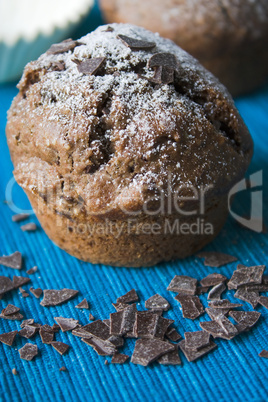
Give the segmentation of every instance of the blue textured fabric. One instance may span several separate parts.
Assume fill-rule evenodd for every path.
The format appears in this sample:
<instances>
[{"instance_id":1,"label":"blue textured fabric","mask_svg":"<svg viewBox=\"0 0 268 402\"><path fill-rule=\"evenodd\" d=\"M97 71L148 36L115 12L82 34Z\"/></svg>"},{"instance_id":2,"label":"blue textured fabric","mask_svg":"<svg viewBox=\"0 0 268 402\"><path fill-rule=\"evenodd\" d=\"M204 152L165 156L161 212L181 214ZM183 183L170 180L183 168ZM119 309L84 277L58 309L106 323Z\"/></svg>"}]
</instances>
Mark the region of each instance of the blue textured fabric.
<instances>
[{"instance_id":1,"label":"blue textured fabric","mask_svg":"<svg viewBox=\"0 0 268 402\"><path fill-rule=\"evenodd\" d=\"M37 401L45 399L49 401L175 401L266 401L268 397L268 386L267 381L268 361L257 356L262 349L268 349L268 310L258 305L257 310L262 313L262 317L254 329L235 338L231 341L217 340L218 349L194 363L188 363L182 354L183 366L169 367L161 366L156 363L147 368L129 363L122 365L104 365L105 357L101 357L69 332L56 334L56 340L68 343L71 347L67 355L61 356L49 345L43 345L38 336L28 341L39 346L39 355L33 362L20 360L18 351L28 340L17 336L13 348L0 343L0 401ZM44 308L39 305L40 301L32 296L25 299L16 291L7 294L0 302L0 310L10 303L20 306L25 318L33 318L39 323L53 325L55 316L75 317L84 325L88 322L88 311L75 309L75 305L86 296L90 304L90 311L96 318L105 319L113 309L110 303L132 288L138 289L141 300L139 308L144 308L144 300L156 293L160 293L170 302L172 309L164 315L175 320L175 325L181 334L200 329L199 322L210 319L206 314L195 321L183 319L180 307L166 288L175 274L187 274L199 279L215 271L230 276L237 263L217 269L204 267L200 260L193 256L184 260L161 264L151 268L129 269L84 263L68 255L53 244L42 230L34 215L28 220L38 223L39 229L32 233L21 232L20 224L11 222L13 211L4 203L6 187L12 177L12 167L5 137L6 112L17 92L14 85L0 87L0 148L1 152L0 167L1 171L0 192L0 255L8 254L20 249L24 258L23 270L18 273L26 277L26 270L35 265L40 269L31 277L32 283L24 287L59 288L67 287L79 290L79 295L69 303L56 307ZM255 152L249 173L264 170L264 200L265 220L267 224L268 157L268 87L251 95L238 99L236 103L249 128L255 143ZM229 253L238 257L239 262L254 265L267 263L268 234L258 234L241 227L230 217L220 235L205 249ZM18 186L14 184L13 197L15 204L21 208L30 207L27 198ZM0 319L0 333L19 329L19 322ZM235 209L242 215L248 210L248 198L244 197L236 203ZM130 355L133 350L134 341L129 338L122 352ZM17 271L0 266L0 275L13 276ZM235 302L232 292L227 292L226 297ZM250 305L242 302L244 310L252 310ZM59 372L61 366L67 366L68 372ZM11 371L15 367L19 374L15 377ZM202 301L206 307L206 296L201 296Z\"/></svg>"}]
</instances>

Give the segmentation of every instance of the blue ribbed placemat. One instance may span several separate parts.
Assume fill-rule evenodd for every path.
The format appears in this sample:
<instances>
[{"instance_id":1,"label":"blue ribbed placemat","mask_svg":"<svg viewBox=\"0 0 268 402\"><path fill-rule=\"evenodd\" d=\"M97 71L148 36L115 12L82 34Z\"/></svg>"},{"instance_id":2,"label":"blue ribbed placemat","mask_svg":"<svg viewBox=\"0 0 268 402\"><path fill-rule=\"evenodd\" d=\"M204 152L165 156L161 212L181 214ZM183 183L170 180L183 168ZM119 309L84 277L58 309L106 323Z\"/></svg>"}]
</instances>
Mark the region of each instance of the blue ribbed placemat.
<instances>
[{"instance_id":1,"label":"blue ribbed placemat","mask_svg":"<svg viewBox=\"0 0 268 402\"><path fill-rule=\"evenodd\" d=\"M17 350L29 340L17 337L13 348L0 343L0 401L37 400L60 401L64 400L111 401L229 401L266 401L268 397L268 385L267 381L268 361L257 356L263 348L268 349L268 311L263 307L256 307L263 315L254 330L236 337L232 341L216 340L218 349L195 363L190 363L182 356L183 366L165 367L155 364L147 368L128 363L124 365L104 365L105 358L98 356L95 351L67 332L55 335L57 340L68 343L71 347L67 355L61 356L48 345L43 345L37 336L30 341L38 344L40 355L32 362L21 361ZM12 210L4 203L6 185L12 177L12 167L5 137L6 112L16 92L15 86L0 87L0 145L1 153L0 166L1 170L0 193L0 255L8 254L20 249L24 257L24 269L19 272L0 266L0 275L26 275L25 271L35 265L40 269L31 278L33 287L58 288L69 287L80 291L79 296L63 306L44 308L39 305L40 301L31 296L25 299L16 291L6 295L0 302L0 310L10 303L20 306L25 317L32 318L41 323L53 324L53 316L76 317L84 326L88 321L88 311L75 309L75 305L85 297L90 301L92 315L103 320L114 310L110 304L119 296L132 288L137 289L141 299L140 308L144 309L144 301L153 294L160 293L170 302L172 308L165 316L175 319L175 324L181 334L199 329L199 322L210 319L205 315L194 321L183 319L179 304L174 300L173 295L165 290L174 274L188 274L199 279L216 270L230 277L236 263L217 269L204 267L198 258L191 257L184 260L162 264L151 268L129 269L84 263L68 255L53 244L41 229L33 233L23 233L20 229L20 224L11 223ZM250 130L255 142L255 153L250 169L251 173L262 169L264 173L264 210L267 205L268 175L268 88L240 99L236 103ZM268 234L256 234L241 227L230 217L221 234L206 250L222 251L237 256L241 263L254 265L267 263ZM21 189L16 184L13 189L13 198L18 207L25 208L30 205ZM0 333L19 329L19 323L0 319ZM236 208L242 214L247 212L248 202L246 197L236 203ZM123 352L129 354L133 349L134 341L129 338ZM233 292L227 292L226 297L234 301ZM67 366L68 372L58 372L61 366ZM249 304L244 303L244 310L253 310ZM18 376L13 376L11 371L16 366ZM206 306L206 296L201 296L202 301ZM264 219L268 220L266 208ZM30 220L39 223L33 216Z\"/></svg>"}]
</instances>

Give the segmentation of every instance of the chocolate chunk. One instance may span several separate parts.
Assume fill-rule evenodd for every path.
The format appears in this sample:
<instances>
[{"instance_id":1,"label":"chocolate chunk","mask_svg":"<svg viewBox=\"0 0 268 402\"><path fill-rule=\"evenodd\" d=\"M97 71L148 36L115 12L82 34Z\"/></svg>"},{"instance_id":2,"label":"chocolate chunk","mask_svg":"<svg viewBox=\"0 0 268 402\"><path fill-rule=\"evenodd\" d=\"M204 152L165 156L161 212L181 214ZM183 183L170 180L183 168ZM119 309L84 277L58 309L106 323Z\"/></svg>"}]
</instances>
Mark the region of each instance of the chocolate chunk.
<instances>
[{"instance_id":1,"label":"chocolate chunk","mask_svg":"<svg viewBox=\"0 0 268 402\"><path fill-rule=\"evenodd\" d=\"M105 57L97 57L95 58L87 59L83 61L77 65L77 68L80 73L85 74L93 75L97 73L98 71L103 65L106 59Z\"/></svg>"},{"instance_id":2,"label":"chocolate chunk","mask_svg":"<svg viewBox=\"0 0 268 402\"><path fill-rule=\"evenodd\" d=\"M110 336L110 334L109 327L104 323L100 320L97 320L80 328L76 329L71 333L75 335L76 336L78 336L86 338L90 338L92 337L97 338L103 340L107 340ZM78 334L80 333L81 335Z\"/></svg>"},{"instance_id":3,"label":"chocolate chunk","mask_svg":"<svg viewBox=\"0 0 268 402\"><path fill-rule=\"evenodd\" d=\"M174 55L170 53L157 53L153 55L152 56L148 62L148 66L149 68L160 67L166 67L175 70L178 68L178 61L175 55Z\"/></svg>"},{"instance_id":4,"label":"chocolate chunk","mask_svg":"<svg viewBox=\"0 0 268 402\"><path fill-rule=\"evenodd\" d=\"M53 332L47 331L44 327L46 326L44 326L40 328L40 335L42 342L42 343L47 344L49 344L54 341L54 332L52 331Z\"/></svg>"},{"instance_id":5,"label":"chocolate chunk","mask_svg":"<svg viewBox=\"0 0 268 402\"><path fill-rule=\"evenodd\" d=\"M204 310L198 296L178 295L174 298L181 304L184 318L188 318L193 320L195 319L204 313Z\"/></svg>"},{"instance_id":6,"label":"chocolate chunk","mask_svg":"<svg viewBox=\"0 0 268 402\"><path fill-rule=\"evenodd\" d=\"M135 289L132 289L124 295L118 298L117 299L117 303L130 303L134 302L139 301L139 296L137 294Z\"/></svg>"},{"instance_id":7,"label":"chocolate chunk","mask_svg":"<svg viewBox=\"0 0 268 402\"><path fill-rule=\"evenodd\" d=\"M253 266L249 267L243 266L238 266L238 270L234 271L232 276L229 282L228 283L228 289L236 289L241 286L243 285L252 284L261 284L262 282L262 278L265 268L264 264L259 266Z\"/></svg>"},{"instance_id":8,"label":"chocolate chunk","mask_svg":"<svg viewBox=\"0 0 268 402\"><path fill-rule=\"evenodd\" d=\"M179 346L182 351L186 357L189 362L192 362L202 357L207 354L218 347L217 346L213 341L210 341L209 345L197 351L192 349L186 349L185 344L186 343L185 340L182 340L179 344Z\"/></svg>"},{"instance_id":9,"label":"chocolate chunk","mask_svg":"<svg viewBox=\"0 0 268 402\"><path fill-rule=\"evenodd\" d=\"M54 341L50 343L55 350L62 355L66 353L69 348L69 345L66 344L62 342L58 342Z\"/></svg>"},{"instance_id":10,"label":"chocolate chunk","mask_svg":"<svg viewBox=\"0 0 268 402\"><path fill-rule=\"evenodd\" d=\"M253 308L256 308L259 302L259 297L260 297L258 292L252 291L246 287L239 287L234 295L235 298L245 301L251 304Z\"/></svg>"},{"instance_id":11,"label":"chocolate chunk","mask_svg":"<svg viewBox=\"0 0 268 402\"><path fill-rule=\"evenodd\" d=\"M40 305L45 306L56 306L68 301L73 298L78 294L78 291L71 289L67 289L65 288L60 290L46 289L44 291L44 297Z\"/></svg>"},{"instance_id":12,"label":"chocolate chunk","mask_svg":"<svg viewBox=\"0 0 268 402\"><path fill-rule=\"evenodd\" d=\"M0 316L0 318L8 320L16 321L15 320L19 321L23 319L24 318L23 315L18 312L17 313L8 315L7 316L1 313Z\"/></svg>"},{"instance_id":13,"label":"chocolate chunk","mask_svg":"<svg viewBox=\"0 0 268 402\"><path fill-rule=\"evenodd\" d=\"M36 267L35 265L34 267L26 271L27 274L30 275L34 274L38 269L37 265Z\"/></svg>"},{"instance_id":14,"label":"chocolate chunk","mask_svg":"<svg viewBox=\"0 0 268 402\"><path fill-rule=\"evenodd\" d=\"M75 308L84 309L89 309L89 307L88 303L86 299L83 299L79 304L75 306Z\"/></svg>"},{"instance_id":15,"label":"chocolate chunk","mask_svg":"<svg viewBox=\"0 0 268 402\"><path fill-rule=\"evenodd\" d=\"M149 42L145 40L142 40L133 38L123 35L119 34L118 36L117 34L117 38L121 40L124 44L125 45L133 50L148 50L152 49L157 45L153 42Z\"/></svg>"},{"instance_id":16,"label":"chocolate chunk","mask_svg":"<svg viewBox=\"0 0 268 402\"><path fill-rule=\"evenodd\" d=\"M259 354L259 356L263 358L267 358L268 360L268 351L266 350L262 350Z\"/></svg>"},{"instance_id":17,"label":"chocolate chunk","mask_svg":"<svg viewBox=\"0 0 268 402\"><path fill-rule=\"evenodd\" d=\"M29 222L31 223L28 223L20 227L23 232L28 231L26 232L31 231L36 231L37 227L35 223Z\"/></svg>"},{"instance_id":18,"label":"chocolate chunk","mask_svg":"<svg viewBox=\"0 0 268 402\"><path fill-rule=\"evenodd\" d=\"M197 331L193 332L186 332L184 333L185 339L185 348L197 351L209 345L210 343L210 334L204 331Z\"/></svg>"},{"instance_id":19,"label":"chocolate chunk","mask_svg":"<svg viewBox=\"0 0 268 402\"><path fill-rule=\"evenodd\" d=\"M2 314L6 316L15 314L16 313L20 311L20 308L17 307L13 305L9 304L8 305L5 309L2 310Z\"/></svg>"},{"instance_id":20,"label":"chocolate chunk","mask_svg":"<svg viewBox=\"0 0 268 402\"><path fill-rule=\"evenodd\" d=\"M210 274L206 277L201 280L200 283L203 287L210 287L215 286L224 282L228 279L223 275L217 273L213 273L211 274Z\"/></svg>"},{"instance_id":21,"label":"chocolate chunk","mask_svg":"<svg viewBox=\"0 0 268 402\"><path fill-rule=\"evenodd\" d=\"M250 329L256 324L259 319L261 315L261 313L254 311L230 311L229 314L240 326L240 330L241 330L243 326L243 331L246 331Z\"/></svg>"},{"instance_id":22,"label":"chocolate chunk","mask_svg":"<svg viewBox=\"0 0 268 402\"><path fill-rule=\"evenodd\" d=\"M66 332L75 329L79 325L79 321L72 318L56 317L54 317L54 319L60 327L62 331L62 332Z\"/></svg>"},{"instance_id":23,"label":"chocolate chunk","mask_svg":"<svg viewBox=\"0 0 268 402\"><path fill-rule=\"evenodd\" d=\"M243 305L241 304L235 303L231 303L230 301L226 299L221 299L223 300L215 300L211 301L208 303L209 307L216 309L216 308L223 309L231 309L235 308L240 307Z\"/></svg>"},{"instance_id":24,"label":"chocolate chunk","mask_svg":"<svg viewBox=\"0 0 268 402\"><path fill-rule=\"evenodd\" d=\"M197 257L206 259L204 261L204 265L206 266L215 267L219 267L228 264L232 262L237 261L237 258L233 256L227 254L216 252L202 252L198 254L197 253Z\"/></svg>"},{"instance_id":25,"label":"chocolate chunk","mask_svg":"<svg viewBox=\"0 0 268 402\"><path fill-rule=\"evenodd\" d=\"M115 353L112 358L111 363L114 364L124 364L129 358L129 356L124 354L116 353Z\"/></svg>"},{"instance_id":26,"label":"chocolate chunk","mask_svg":"<svg viewBox=\"0 0 268 402\"><path fill-rule=\"evenodd\" d=\"M159 364L164 365L181 365L182 363L178 353L178 345L175 345L175 350L169 352L161 356L157 361Z\"/></svg>"},{"instance_id":27,"label":"chocolate chunk","mask_svg":"<svg viewBox=\"0 0 268 402\"><path fill-rule=\"evenodd\" d=\"M30 215L26 213L25 214L23 213L19 214L17 214L12 216L12 221L15 222L19 222L24 220L28 218L29 218Z\"/></svg>"},{"instance_id":28,"label":"chocolate chunk","mask_svg":"<svg viewBox=\"0 0 268 402\"><path fill-rule=\"evenodd\" d=\"M175 292L178 292L183 295L195 295L196 291L197 284L197 280L194 278L187 276L180 275L176 275L172 280L169 285L167 289L167 290Z\"/></svg>"},{"instance_id":29,"label":"chocolate chunk","mask_svg":"<svg viewBox=\"0 0 268 402\"><path fill-rule=\"evenodd\" d=\"M36 298L40 298L43 292L44 291L40 288L36 288L35 290L32 286L29 290L30 290L30 291Z\"/></svg>"},{"instance_id":30,"label":"chocolate chunk","mask_svg":"<svg viewBox=\"0 0 268 402\"><path fill-rule=\"evenodd\" d=\"M22 286L23 286L31 281L31 279L26 277L18 276L13 276L13 283L14 289L16 289Z\"/></svg>"},{"instance_id":31,"label":"chocolate chunk","mask_svg":"<svg viewBox=\"0 0 268 402\"><path fill-rule=\"evenodd\" d=\"M54 44L48 49L46 53L49 54L53 55L68 52L66 51L72 50L77 46L81 45L83 43L80 43L69 38L59 43L55 44Z\"/></svg>"},{"instance_id":32,"label":"chocolate chunk","mask_svg":"<svg viewBox=\"0 0 268 402\"><path fill-rule=\"evenodd\" d=\"M143 366L146 366L163 355L175 349L175 345L156 339L138 339L135 344L135 348L133 354L131 358L131 362L135 364L139 364Z\"/></svg>"},{"instance_id":33,"label":"chocolate chunk","mask_svg":"<svg viewBox=\"0 0 268 402\"><path fill-rule=\"evenodd\" d=\"M20 358L25 360L29 361L33 360L34 357L38 355L38 349L37 345L31 344L32 343L27 343L20 349L19 350Z\"/></svg>"},{"instance_id":34,"label":"chocolate chunk","mask_svg":"<svg viewBox=\"0 0 268 402\"><path fill-rule=\"evenodd\" d=\"M151 297L145 301L145 306L147 309L158 310L162 310L167 311L170 307L170 305L167 300L160 295L159 294L155 294L155 295Z\"/></svg>"},{"instance_id":35,"label":"chocolate chunk","mask_svg":"<svg viewBox=\"0 0 268 402\"><path fill-rule=\"evenodd\" d=\"M107 339L106 341L98 338L92 337L94 338L82 338L82 341L89 345L101 356L111 356L115 354L117 350L116 349L115 345L114 345L110 342Z\"/></svg>"},{"instance_id":36,"label":"chocolate chunk","mask_svg":"<svg viewBox=\"0 0 268 402\"><path fill-rule=\"evenodd\" d=\"M67 371L67 368L64 366L63 366L58 370L62 372L63 371Z\"/></svg>"},{"instance_id":37,"label":"chocolate chunk","mask_svg":"<svg viewBox=\"0 0 268 402\"><path fill-rule=\"evenodd\" d=\"M212 320L214 320L218 317L222 315L226 316L229 313L230 309L228 308L214 308L206 308L205 310L206 312Z\"/></svg>"},{"instance_id":38,"label":"chocolate chunk","mask_svg":"<svg viewBox=\"0 0 268 402\"><path fill-rule=\"evenodd\" d=\"M9 346L12 346L15 338L18 332L17 330L15 331L14 331L6 333L0 334L0 342L1 342Z\"/></svg>"},{"instance_id":39,"label":"chocolate chunk","mask_svg":"<svg viewBox=\"0 0 268 402\"><path fill-rule=\"evenodd\" d=\"M112 304L115 308L117 312L118 312L126 308L127 306L128 308L128 304L126 303L112 303Z\"/></svg>"},{"instance_id":40,"label":"chocolate chunk","mask_svg":"<svg viewBox=\"0 0 268 402\"><path fill-rule=\"evenodd\" d=\"M222 338L228 340L232 339L234 336L238 334L238 331L235 332L230 335L227 333L219 323L213 320L214 321L200 322L200 324L199 324L202 329L210 334L215 338Z\"/></svg>"},{"instance_id":41,"label":"chocolate chunk","mask_svg":"<svg viewBox=\"0 0 268 402\"><path fill-rule=\"evenodd\" d=\"M12 254L8 256L4 256L0 257L0 265L3 265L7 267L20 270L22 267L22 256L20 252L17 251Z\"/></svg>"},{"instance_id":42,"label":"chocolate chunk","mask_svg":"<svg viewBox=\"0 0 268 402\"><path fill-rule=\"evenodd\" d=\"M165 335L168 339L174 342L176 342L181 339L181 335L177 332L175 328L169 327L165 334Z\"/></svg>"},{"instance_id":43,"label":"chocolate chunk","mask_svg":"<svg viewBox=\"0 0 268 402\"><path fill-rule=\"evenodd\" d=\"M38 332L38 328L37 328L33 326L28 326L26 325L25 327L18 332L20 336L24 337L28 339L32 337Z\"/></svg>"},{"instance_id":44,"label":"chocolate chunk","mask_svg":"<svg viewBox=\"0 0 268 402\"><path fill-rule=\"evenodd\" d=\"M226 287L224 283L220 283L220 284L214 286L210 291L208 295L208 300L220 300L221 298L222 293L226 290Z\"/></svg>"},{"instance_id":45,"label":"chocolate chunk","mask_svg":"<svg viewBox=\"0 0 268 402\"><path fill-rule=\"evenodd\" d=\"M12 370L12 374L15 375L19 374L18 373L16 369L14 367Z\"/></svg>"},{"instance_id":46,"label":"chocolate chunk","mask_svg":"<svg viewBox=\"0 0 268 402\"><path fill-rule=\"evenodd\" d=\"M261 305L267 309L268 309L268 297L262 296L260 296L258 301Z\"/></svg>"}]
</instances>

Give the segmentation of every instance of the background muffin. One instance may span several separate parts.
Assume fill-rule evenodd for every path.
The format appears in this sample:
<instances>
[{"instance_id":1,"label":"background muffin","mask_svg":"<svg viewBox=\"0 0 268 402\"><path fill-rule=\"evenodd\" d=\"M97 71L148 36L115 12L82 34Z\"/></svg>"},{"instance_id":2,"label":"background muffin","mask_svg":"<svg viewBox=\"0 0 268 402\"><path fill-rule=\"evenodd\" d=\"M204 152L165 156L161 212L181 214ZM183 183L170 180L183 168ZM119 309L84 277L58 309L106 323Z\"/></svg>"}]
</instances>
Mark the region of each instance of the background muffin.
<instances>
[{"instance_id":1,"label":"background muffin","mask_svg":"<svg viewBox=\"0 0 268 402\"><path fill-rule=\"evenodd\" d=\"M104 16L107 22L128 22L142 26L172 40L195 57L208 69L213 72L230 91L235 96L254 89L264 83L268 76L268 0L169 0L164 1L156 0L100 0L100 5Z\"/></svg>"},{"instance_id":2,"label":"background muffin","mask_svg":"<svg viewBox=\"0 0 268 402\"><path fill-rule=\"evenodd\" d=\"M151 265L160 261L190 255L214 238L222 227L228 213L227 204L228 191L245 173L252 155L252 140L229 94L221 84L193 58L172 42L146 30L132 25L114 24L110 26L103 26L77 41L69 41L53 46L36 61L27 65L19 85L20 92L14 100L8 114L7 138L15 169L14 173L17 181L25 190L43 227L52 240L71 254L89 262L131 266ZM167 219L171 228L179 218L181 224L193 225L199 218L213 226L213 232L191 233L177 233L165 231ZM200 212L200 198L193 199L194 188L198 193L206 188L206 203Z\"/></svg>"}]
</instances>

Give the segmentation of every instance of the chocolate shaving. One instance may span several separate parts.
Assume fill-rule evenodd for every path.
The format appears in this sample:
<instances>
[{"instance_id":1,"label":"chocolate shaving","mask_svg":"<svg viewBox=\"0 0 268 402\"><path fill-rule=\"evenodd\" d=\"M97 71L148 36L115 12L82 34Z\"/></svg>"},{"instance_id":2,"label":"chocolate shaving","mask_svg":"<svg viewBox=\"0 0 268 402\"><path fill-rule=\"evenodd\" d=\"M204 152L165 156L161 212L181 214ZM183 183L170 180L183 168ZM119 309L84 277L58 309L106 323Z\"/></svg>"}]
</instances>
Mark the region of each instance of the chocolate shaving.
<instances>
[{"instance_id":1,"label":"chocolate shaving","mask_svg":"<svg viewBox=\"0 0 268 402\"><path fill-rule=\"evenodd\" d=\"M206 277L201 280L200 283L203 287L210 287L215 286L219 284L224 283L227 279L225 276L217 273L213 273L211 274L210 274Z\"/></svg>"},{"instance_id":2,"label":"chocolate shaving","mask_svg":"<svg viewBox=\"0 0 268 402\"><path fill-rule=\"evenodd\" d=\"M44 291L44 297L40 304L40 305L45 306L56 306L66 302L75 297L78 293L78 291L71 289L67 289L65 288L60 290L46 289Z\"/></svg>"},{"instance_id":3,"label":"chocolate shaving","mask_svg":"<svg viewBox=\"0 0 268 402\"><path fill-rule=\"evenodd\" d=\"M0 334L0 342L1 342L9 346L12 346L16 336L18 332L19 331L13 331L11 332Z\"/></svg>"},{"instance_id":4,"label":"chocolate shaving","mask_svg":"<svg viewBox=\"0 0 268 402\"><path fill-rule=\"evenodd\" d=\"M31 223L28 223L20 227L23 232L28 231L26 232L31 231L36 231L37 227L35 223L29 222Z\"/></svg>"},{"instance_id":5,"label":"chocolate shaving","mask_svg":"<svg viewBox=\"0 0 268 402\"><path fill-rule=\"evenodd\" d=\"M167 311L170 307L170 305L167 300L160 295L159 294L155 294L155 295L151 297L145 301L145 306L147 309L158 310L162 310Z\"/></svg>"},{"instance_id":6,"label":"chocolate shaving","mask_svg":"<svg viewBox=\"0 0 268 402\"><path fill-rule=\"evenodd\" d=\"M44 291L40 288L36 288L35 290L32 286L29 290L36 298L40 298L43 292Z\"/></svg>"},{"instance_id":7,"label":"chocolate shaving","mask_svg":"<svg viewBox=\"0 0 268 402\"><path fill-rule=\"evenodd\" d=\"M164 365L181 365L182 363L178 353L178 345L175 345L175 350L169 352L161 356L157 361L159 364Z\"/></svg>"},{"instance_id":8,"label":"chocolate shaving","mask_svg":"<svg viewBox=\"0 0 268 402\"><path fill-rule=\"evenodd\" d=\"M30 214L24 213L26 214L22 213L21 214L17 214L12 216L12 221L15 222L20 222L28 218L29 218Z\"/></svg>"},{"instance_id":9,"label":"chocolate shaving","mask_svg":"<svg viewBox=\"0 0 268 402\"><path fill-rule=\"evenodd\" d=\"M58 342L54 341L50 343L55 350L62 355L66 353L68 350L70 346L62 342Z\"/></svg>"},{"instance_id":10,"label":"chocolate shaving","mask_svg":"<svg viewBox=\"0 0 268 402\"><path fill-rule=\"evenodd\" d=\"M74 329L79 325L79 321L72 318L58 317L54 317L54 319L60 327L63 333L64 332L70 331Z\"/></svg>"},{"instance_id":11,"label":"chocolate shaving","mask_svg":"<svg viewBox=\"0 0 268 402\"><path fill-rule=\"evenodd\" d=\"M20 358L24 360L30 361L33 360L34 357L38 355L38 349L37 345L31 344L32 343L27 343L20 349L19 350Z\"/></svg>"},{"instance_id":12,"label":"chocolate shaving","mask_svg":"<svg viewBox=\"0 0 268 402\"><path fill-rule=\"evenodd\" d=\"M196 331L194 332L186 332L184 333L185 339L185 347L186 349L190 349L194 351L197 351L209 345L210 343L210 334L204 331Z\"/></svg>"},{"instance_id":13,"label":"chocolate shaving","mask_svg":"<svg viewBox=\"0 0 268 402\"><path fill-rule=\"evenodd\" d=\"M129 356L124 354L116 353L115 353L112 358L111 363L114 364L124 364L129 358Z\"/></svg>"},{"instance_id":14,"label":"chocolate shaving","mask_svg":"<svg viewBox=\"0 0 268 402\"><path fill-rule=\"evenodd\" d=\"M130 303L139 301L139 296L137 294L135 289L133 289L131 290L122 296L118 298L117 299L117 303Z\"/></svg>"},{"instance_id":15,"label":"chocolate shaving","mask_svg":"<svg viewBox=\"0 0 268 402\"><path fill-rule=\"evenodd\" d=\"M143 366L146 366L163 355L175 349L175 345L156 339L138 339L135 344L135 348L131 360L131 362L135 364L139 364Z\"/></svg>"},{"instance_id":16,"label":"chocolate shaving","mask_svg":"<svg viewBox=\"0 0 268 402\"><path fill-rule=\"evenodd\" d=\"M103 65L106 59L105 57L95 57L97 58L93 58L85 60L78 64L77 67L78 71L83 74L95 75L98 71Z\"/></svg>"},{"instance_id":17,"label":"chocolate shaving","mask_svg":"<svg viewBox=\"0 0 268 402\"><path fill-rule=\"evenodd\" d=\"M190 349L186 349L185 344L186 343L185 340L182 340L179 344L179 346L182 351L186 357L189 362L192 362L200 358L217 348L217 345L212 341L210 341L209 345L197 351L195 350Z\"/></svg>"},{"instance_id":18,"label":"chocolate shaving","mask_svg":"<svg viewBox=\"0 0 268 402\"><path fill-rule=\"evenodd\" d=\"M226 290L226 287L224 283L219 283L219 284L214 286L210 291L208 295L208 300L220 300L221 298L222 293Z\"/></svg>"},{"instance_id":19,"label":"chocolate shaving","mask_svg":"<svg viewBox=\"0 0 268 402\"><path fill-rule=\"evenodd\" d=\"M196 291L197 284L197 280L194 278L187 276L180 275L176 275L172 280L169 285L167 289L168 291L177 292L178 292L183 295L195 295Z\"/></svg>"},{"instance_id":20,"label":"chocolate shaving","mask_svg":"<svg viewBox=\"0 0 268 402\"><path fill-rule=\"evenodd\" d=\"M46 53L49 54L53 55L68 52L66 51L72 50L77 46L82 45L82 43L80 43L77 41L75 41L70 38L56 44L54 44L48 49Z\"/></svg>"},{"instance_id":21,"label":"chocolate shaving","mask_svg":"<svg viewBox=\"0 0 268 402\"><path fill-rule=\"evenodd\" d=\"M129 47L132 50L150 50L152 49L157 45L153 42L149 42L145 40L142 40L129 37L128 36L119 34L118 36L117 34L117 38L121 40L125 46Z\"/></svg>"},{"instance_id":22,"label":"chocolate shaving","mask_svg":"<svg viewBox=\"0 0 268 402\"><path fill-rule=\"evenodd\" d=\"M75 306L75 308L84 309L89 309L89 307L88 303L86 299L83 299L79 304Z\"/></svg>"},{"instance_id":23,"label":"chocolate shaving","mask_svg":"<svg viewBox=\"0 0 268 402\"><path fill-rule=\"evenodd\" d=\"M233 256L227 254L216 252L202 252L198 254L197 253L197 257L206 259L204 261L204 265L206 266L215 267L219 267L228 264L232 262L237 261L237 258Z\"/></svg>"},{"instance_id":24,"label":"chocolate shaving","mask_svg":"<svg viewBox=\"0 0 268 402\"><path fill-rule=\"evenodd\" d=\"M17 251L12 254L8 256L4 256L0 257L0 265L3 265L7 267L20 270L22 267L22 256L20 252Z\"/></svg>"},{"instance_id":25,"label":"chocolate shaving","mask_svg":"<svg viewBox=\"0 0 268 402\"><path fill-rule=\"evenodd\" d=\"M246 266L242 266L240 265L236 271L234 271L232 276L229 282L228 283L228 289L236 289L241 286L243 285L254 284L261 284L262 282L262 278L265 267L264 265L247 267Z\"/></svg>"},{"instance_id":26,"label":"chocolate shaving","mask_svg":"<svg viewBox=\"0 0 268 402\"><path fill-rule=\"evenodd\" d=\"M204 310L198 296L178 295L174 298L181 304L184 318L188 318L193 320L195 319L204 313Z\"/></svg>"}]
</instances>

